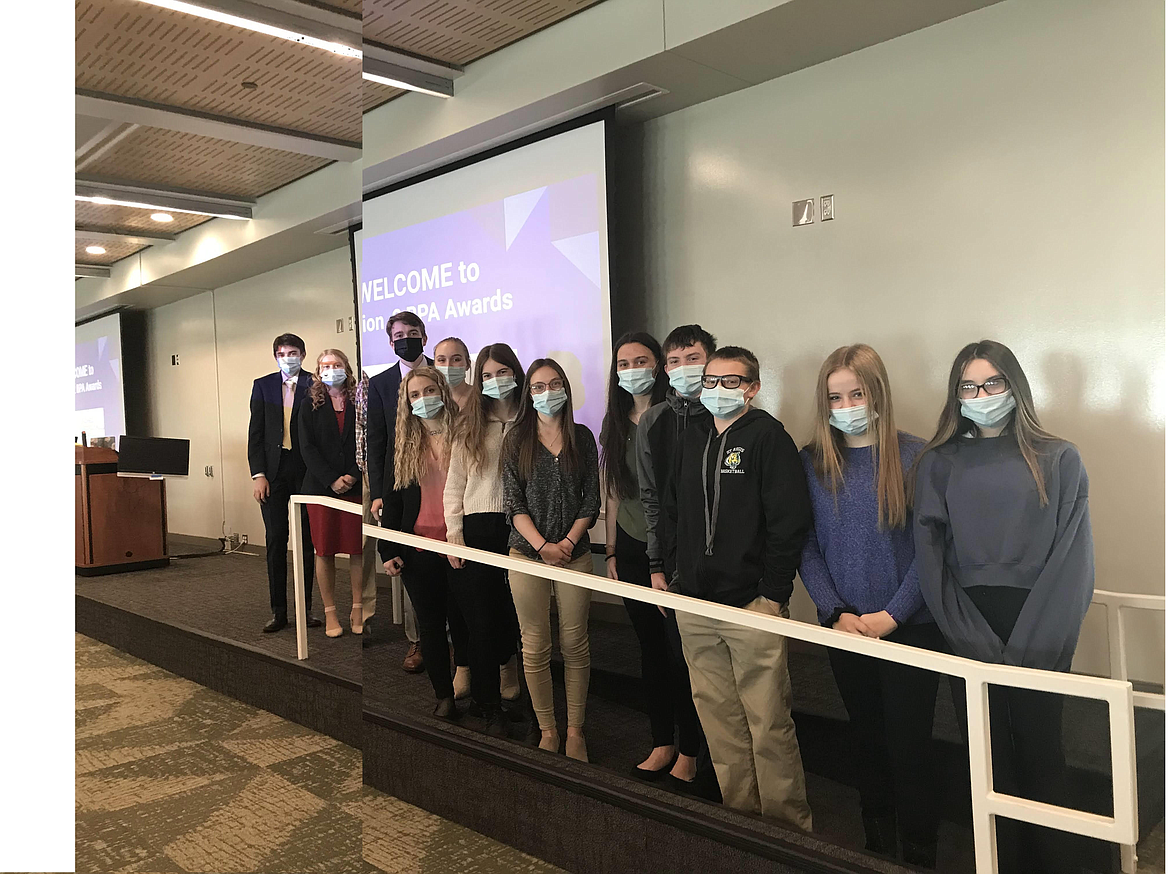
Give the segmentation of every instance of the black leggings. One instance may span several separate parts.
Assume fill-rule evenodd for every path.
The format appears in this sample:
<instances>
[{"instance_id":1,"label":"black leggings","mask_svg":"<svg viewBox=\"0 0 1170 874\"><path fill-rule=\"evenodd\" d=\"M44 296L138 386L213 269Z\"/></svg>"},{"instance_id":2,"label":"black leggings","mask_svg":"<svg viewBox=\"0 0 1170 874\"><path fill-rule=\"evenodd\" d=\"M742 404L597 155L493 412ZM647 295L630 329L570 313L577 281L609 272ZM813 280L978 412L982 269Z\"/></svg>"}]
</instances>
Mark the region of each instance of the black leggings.
<instances>
[{"instance_id":1,"label":"black leggings","mask_svg":"<svg viewBox=\"0 0 1170 874\"><path fill-rule=\"evenodd\" d=\"M468 561L463 569L455 575L463 575L484 590L492 618L495 658L502 667L518 653L519 623L507 580L506 571L492 566ZM463 522L464 545L503 555L508 555L509 527L504 513L478 513L465 516Z\"/></svg>"},{"instance_id":2,"label":"black leggings","mask_svg":"<svg viewBox=\"0 0 1170 874\"><path fill-rule=\"evenodd\" d=\"M449 600L457 605L467 622L468 634L468 651L472 699L481 704L499 703L500 697L498 664L496 660L496 640L493 625L492 592L468 579L464 572L452 569L446 556L430 552L421 552L410 550L401 576L417 615L421 647L425 666L437 699L451 698L454 694L447 643L446 629Z\"/></svg>"},{"instance_id":3,"label":"black leggings","mask_svg":"<svg viewBox=\"0 0 1170 874\"><path fill-rule=\"evenodd\" d=\"M1062 806L1069 806L1069 783L1062 737L1063 696L1053 693L992 685L988 689L994 789L998 792ZM1077 870L1085 853L1092 851L1092 841L1074 835L997 816L996 825L999 862L1002 874L1052 874ZM993 630L1005 641L1009 638L1029 591L1008 587L973 587L966 590ZM952 691L960 729L967 741L967 717L964 681L952 678Z\"/></svg>"},{"instance_id":4,"label":"black leggings","mask_svg":"<svg viewBox=\"0 0 1170 874\"><path fill-rule=\"evenodd\" d=\"M678 749L681 755L697 756L700 751L702 735L691 692L688 670L681 652L681 645L672 610L666 618L655 605L623 598L626 609L639 641L641 653L641 665L647 708L651 723L652 740L654 747L675 745L675 724L678 728ZM618 576L624 582L650 587L650 572L645 543L627 534L619 525L617 529L616 560ZM679 643L676 647L671 645L671 639Z\"/></svg>"},{"instance_id":5,"label":"black leggings","mask_svg":"<svg viewBox=\"0 0 1170 874\"><path fill-rule=\"evenodd\" d=\"M937 792L930 753L939 674L894 662L875 659L830 647L829 660L848 715L863 817L876 818L897 815L899 831L903 839L919 844L936 843L939 820ZM903 625L886 637L890 641L937 651L946 648L936 624Z\"/></svg>"}]
</instances>

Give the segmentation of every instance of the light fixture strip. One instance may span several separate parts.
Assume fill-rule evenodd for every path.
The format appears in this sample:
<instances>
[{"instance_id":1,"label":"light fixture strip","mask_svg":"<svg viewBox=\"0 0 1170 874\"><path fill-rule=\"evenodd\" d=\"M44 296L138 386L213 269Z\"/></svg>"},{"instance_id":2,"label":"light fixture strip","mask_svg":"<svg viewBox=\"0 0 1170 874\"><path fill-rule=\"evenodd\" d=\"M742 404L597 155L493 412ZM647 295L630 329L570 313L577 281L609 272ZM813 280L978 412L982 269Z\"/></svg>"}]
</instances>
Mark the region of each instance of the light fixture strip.
<instances>
[{"instance_id":1,"label":"light fixture strip","mask_svg":"<svg viewBox=\"0 0 1170 874\"><path fill-rule=\"evenodd\" d=\"M453 95L447 92L412 82L405 79L394 78L390 76L377 74L364 69L362 75L363 79L396 88L403 89L438 97L449 98Z\"/></svg>"},{"instance_id":2,"label":"light fixture strip","mask_svg":"<svg viewBox=\"0 0 1170 874\"><path fill-rule=\"evenodd\" d=\"M93 197L80 195L75 195L75 200L93 203L100 205L112 205L142 209L207 216L235 220L247 221L248 217L206 210L186 209L170 206L164 207L154 204L97 196Z\"/></svg>"},{"instance_id":3,"label":"light fixture strip","mask_svg":"<svg viewBox=\"0 0 1170 874\"><path fill-rule=\"evenodd\" d=\"M362 51L358 48L304 34L251 19L177 0L139 0L151 5L211 20L328 51L341 56L357 59L362 59Z\"/></svg>"}]
</instances>

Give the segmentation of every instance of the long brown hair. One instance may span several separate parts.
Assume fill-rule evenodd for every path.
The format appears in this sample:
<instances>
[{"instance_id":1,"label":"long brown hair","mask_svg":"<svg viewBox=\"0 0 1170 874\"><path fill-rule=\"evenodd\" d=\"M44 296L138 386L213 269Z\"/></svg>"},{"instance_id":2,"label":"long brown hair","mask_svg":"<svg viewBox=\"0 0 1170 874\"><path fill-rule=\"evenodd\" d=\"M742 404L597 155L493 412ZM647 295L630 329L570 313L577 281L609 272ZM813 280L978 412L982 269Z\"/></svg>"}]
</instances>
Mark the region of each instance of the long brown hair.
<instances>
[{"instance_id":1,"label":"long brown hair","mask_svg":"<svg viewBox=\"0 0 1170 874\"><path fill-rule=\"evenodd\" d=\"M503 454L516 457L521 480L527 480L532 474L539 442L538 427L538 414L533 404L530 388L533 375L536 371L546 366L554 370L563 382L567 400L560 413L562 448L559 459L562 470L573 473L577 470L579 459L579 450L577 446L571 386L562 366L552 358L540 358L531 363L525 374L520 410L513 426L505 437Z\"/></svg>"},{"instance_id":2,"label":"long brown hair","mask_svg":"<svg viewBox=\"0 0 1170 874\"><path fill-rule=\"evenodd\" d=\"M1043 429L1037 417L1029 383L1014 353L1005 344L985 339L965 346L957 355L951 368L945 405L940 415L936 432L919 457L959 436L977 433L975 422L963 416L958 391L966 366L976 359L986 360L1004 376L1016 400L1016 406L1006 430L1011 430L1025 462L1037 485L1041 506L1047 506L1048 498L1039 456L1048 449L1046 445L1061 439Z\"/></svg>"},{"instance_id":3,"label":"long brown hair","mask_svg":"<svg viewBox=\"0 0 1170 874\"><path fill-rule=\"evenodd\" d=\"M489 359L511 368L517 381L521 379L524 369L512 348L507 343L496 343L484 347L475 359L472 386L474 396L459 416L455 432L455 440L461 443L465 452L469 471L479 472L486 461L485 437L488 427L490 410L494 399L483 394L483 370ZM519 384L516 390L521 391Z\"/></svg>"},{"instance_id":4,"label":"long brown hair","mask_svg":"<svg viewBox=\"0 0 1170 874\"><path fill-rule=\"evenodd\" d=\"M354 403L357 381L348 358L343 351L336 349L325 349L317 357L315 370L312 374L312 380L309 390L313 410L323 406L328 396L328 388L319 378L320 365L323 358L330 355L337 357L342 363L346 372L345 391L348 402Z\"/></svg>"},{"instance_id":5,"label":"long brown hair","mask_svg":"<svg viewBox=\"0 0 1170 874\"><path fill-rule=\"evenodd\" d=\"M429 378L437 385L444 409L438 416L428 421L439 423L444 438L441 461L445 465L449 460L451 431L459 412L457 404L453 401L448 384L440 372L430 365L413 368L403 379L400 386L397 408L394 457L395 488L400 490L419 482L426 473L427 461L425 457L426 431L424 420L413 414L409 393L409 386L412 380L421 377Z\"/></svg>"},{"instance_id":6,"label":"long brown hair","mask_svg":"<svg viewBox=\"0 0 1170 874\"><path fill-rule=\"evenodd\" d=\"M879 528L888 530L904 527L907 516L906 481L902 463L888 374L882 360L875 350L866 344L855 344L838 348L826 358L818 374L815 399L816 414L812 438L805 448L810 454L816 474L835 499L843 482L842 465L842 449L845 445L844 435L830 424L828 379L836 370L847 369L855 374L864 392L867 408L869 432L877 437L870 448L875 460L875 489L877 497Z\"/></svg>"},{"instance_id":7,"label":"long brown hair","mask_svg":"<svg viewBox=\"0 0 1170 874\"><path fill-rule=\"evenodd\" d=\"M664 359L661 348L654 337L644 332L628 332L620 337L613 347L607 396L607 408L601 431L601 461L604 472L606 493L621 498L633 498L638 496L637 472L629 468L625 460L626 446L630 431L636 427L629 419L634 403L633 395L620 387L617 368L618 352L624 345L636 343L646 347L655 358L654 373L655 379L650 398L651 405L664 401L670 383L664 369Z\"/></svg>"}]
</instances>

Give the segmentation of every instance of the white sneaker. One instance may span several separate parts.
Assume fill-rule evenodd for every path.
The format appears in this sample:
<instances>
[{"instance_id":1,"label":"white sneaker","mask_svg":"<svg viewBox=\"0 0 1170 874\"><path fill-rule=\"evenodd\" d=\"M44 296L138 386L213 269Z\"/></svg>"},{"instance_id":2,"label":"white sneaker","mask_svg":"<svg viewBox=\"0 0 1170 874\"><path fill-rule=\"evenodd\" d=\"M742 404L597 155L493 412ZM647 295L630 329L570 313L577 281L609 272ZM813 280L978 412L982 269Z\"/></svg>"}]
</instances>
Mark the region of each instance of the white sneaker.
<instances>
[{"instance_id":1,"label":"white sneaker","mask_svg":"<svg viewBox=\"0 0 1170 874\"><path fill-rule=\"evenodd\" d=\"M518 675L517 657L513 655L506 664L500 667L500 686L501 698L508 701L517 701L521 696Z\"/></svg>"},{"instance_id":2,"label":"white sneaker","mask_svg":"<svg viewBox=\"0 0 1170 874\"><path fill-rule=\"evenodd\" d=\"M461 666L456 668L453 683L455 700L460 700L469 697L471 688L470 683L470 671L468 667Z\"/></svg>"}]
</instances>

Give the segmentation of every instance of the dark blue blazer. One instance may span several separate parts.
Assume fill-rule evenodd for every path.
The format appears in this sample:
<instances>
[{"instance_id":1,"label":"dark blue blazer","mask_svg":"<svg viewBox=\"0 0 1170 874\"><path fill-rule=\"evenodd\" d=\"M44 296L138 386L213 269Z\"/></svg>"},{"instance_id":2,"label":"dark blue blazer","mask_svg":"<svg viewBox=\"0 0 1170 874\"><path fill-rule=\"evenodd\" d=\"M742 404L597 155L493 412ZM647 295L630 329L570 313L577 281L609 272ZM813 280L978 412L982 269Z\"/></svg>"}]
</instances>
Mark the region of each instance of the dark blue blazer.
<instances>
[{"instance_id":1,"label":"dark blue blazer","mask_svg":"<svg viewBox=\"0 0 1170 874\"><path fill-rule=\"evenodd\" d=\"M248 458L251 475L264 474L270 481L274 479L278 470L283 439L283 378L279 371L254 380L250 403L250 416L248 432ZM292 471L295 483L299 483L304 476L304 466L299 446L299 425L297 413L302 402L306 400L311 377L309 372L301 370L294 393L293 412L290 427L291 432L292 452L290 460L294 464Z\"/></svg>"},{"instance_id":2,"label":"dark blue blazer","mask_svg":"<svg viewBox=\"0 0 1170 874\"><path fill-rule=\"evenodd\" d=\"M338 428L336 414L329 400L314 410L311 399L307 398L298 411L300 422L300 448L306 469L301 487L304 494L338 497L361 496L362 482L361 473L356 464L356 411L353 403L347 400L342 429ZM331 485L344 474L352 476L356 482L348 491L339 495L333 492Z\"/></svg>"},{"instance_id":3,"label":"dark blue blazer","mask_svg":"<svg viewBox=\"0 0 1170 874\"><path fill-rule=\"evenodd\" d=\"M393 472L392 458L395 438L398 397L402 379L402 369L398 363L371 378L367 397L366 440L366 462L371 497L382 498L389 484L385 481L386 471ZM433 359L424 356L427 365L433 366Z\"/></svg>"}]
</instances>

